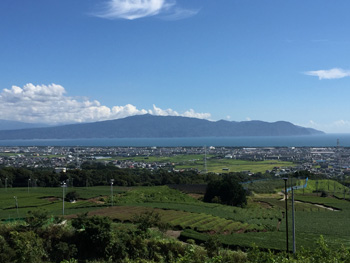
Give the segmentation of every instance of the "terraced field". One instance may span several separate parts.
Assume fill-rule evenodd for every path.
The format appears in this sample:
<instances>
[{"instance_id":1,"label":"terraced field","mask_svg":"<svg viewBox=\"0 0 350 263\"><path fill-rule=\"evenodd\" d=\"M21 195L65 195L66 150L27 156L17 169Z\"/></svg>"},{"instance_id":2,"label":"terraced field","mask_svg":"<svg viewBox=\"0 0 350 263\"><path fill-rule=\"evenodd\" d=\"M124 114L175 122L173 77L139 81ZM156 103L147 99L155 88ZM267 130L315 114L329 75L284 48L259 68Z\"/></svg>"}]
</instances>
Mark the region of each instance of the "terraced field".
<instances>
[{"instance_id":1,"label":"terraced field","mask_svg":"<svg viewBox=\"0 0 350 263\"><path fill-rule=\"evenodd\" d=\"M117 206L115 207L109 207L90 212L89 215L95 215L108 216L114 220L126 222L132 222L134 216L145 212L153 210L160 214L163 222L169 224L172 228L181 230L186 229L192 229L199 232L203 232L225 234L230 234L236 232L256 231L263 230L263 228L257 226L226 219L206 214L193 213L173 210L154 209L145 207L127 206Z\"/></svg>"},{"instance_id":2,"label":"terraced field","mask_svg":"<svg viewBox=\"0 0 350 263\"><path fill-rule=\"evenodd\" d=\"M185 240L190 238L202 243L208 238L208 234L217 233L222 243L233 247L250 247L254 243L260 247L281 250L285 249L285 219L283 215L285 203L282 199L282 195L269 193L272 185L277 187L274 192L280 191L280 182L271 181L269 186L268 182L260 183L259 187L262 193L250 197L246 208L242 208L202 202L176 190L164 186L158 187L115 188L114 207L110 207L110 187L73 188L80 193L82 199L75 203L65 203L65 214L70 217L82 212L87 212L91 215L101 215L108 216L117 221L126 222L131 222L135 215L148 211L154 210L159 213L163 222L169 224L172 229L182 230L181 238ZM319 197L312 189L317 184L314 180L309 180L310 189L296 191L295 199L301 203L295 203L296 211L295 215L297 234L297 246L312 248L322 234L331 246L337 246L341 243L350 246L350 227L348 223L350 216L350 202L332 197ZM27 188L16 188L6 190L0 188L0 219L5 220L10 218L24 217L27 211L42 208L47 209L51 215L62 215L62 188L31 188L29 192ZM341 211L331 211L325 208L316 207L316 204L334 207ZM324 185L334 185L345 188L332 181L324 181ZM17 196L19 208L17 213L14 196ZM291 213L287 213L291 224ZM292 212L289 198L289 212Z\"/></svg>"}]
</instances>

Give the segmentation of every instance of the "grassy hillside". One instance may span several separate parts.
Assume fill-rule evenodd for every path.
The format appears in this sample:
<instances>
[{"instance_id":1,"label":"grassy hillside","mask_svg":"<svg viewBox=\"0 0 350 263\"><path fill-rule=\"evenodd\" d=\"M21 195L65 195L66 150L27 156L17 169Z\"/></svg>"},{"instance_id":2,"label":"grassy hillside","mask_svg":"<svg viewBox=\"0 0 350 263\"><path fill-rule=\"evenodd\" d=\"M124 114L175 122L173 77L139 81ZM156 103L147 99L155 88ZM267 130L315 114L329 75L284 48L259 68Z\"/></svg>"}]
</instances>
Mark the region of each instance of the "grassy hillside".
<instances>
[{"instance_id":1,"label":"grassy hillside","mask_svg":"<svg viewBox=\"0 0 350 263\"><path fill-rule=\"evenodd\" d=\"M210 234L218 233L220 242L233 247L250 247L254 243L260 247L281 250L285 249L285 220L283 216L285 209L285 203L278 191L280 182L273 179L267 187L269 181L259 182L260 193L249 198L247 208L241 208L216 204L204 203L176 190L163 186L158 187L114 188L114 207L111 207L110 193L110 187L73 188L83 197L75 203L65 202L65 215L72 215L87 211L91 214L108 216L115 220L123 222L129 222L133 220L134 216L145 211L155 211L159 213L163 222L168 224L174 230L184 230L182 237L183 241L189 238L204 242ZM295 198L297 200L295 217L297 233L297 246L313 248L320 235L323 235L330 246L337 246L341 244L350 245L350 226L348 222L350 215L350 202L346 200L341 200L331 197L318 197L313 191L316 182L311 179L305 192L297 191ZM10 188L6 190L0 188L0 219L5 220L25 216L27 211L45 208L52 215L62 215L62 188L30 188L29 194L27 188ZM326 180L318 185L342 187L339 184ZM291 230L291 199L288 199L288 206L289 230ZM274 194L269 193L271 186L277 187ZM327 207L335 207L342 210L336 211L330 211ZM14 196L17 197L19 208L17 213ZM324 204L327 208L318 206Z\"/></svg>"}]
</instances>

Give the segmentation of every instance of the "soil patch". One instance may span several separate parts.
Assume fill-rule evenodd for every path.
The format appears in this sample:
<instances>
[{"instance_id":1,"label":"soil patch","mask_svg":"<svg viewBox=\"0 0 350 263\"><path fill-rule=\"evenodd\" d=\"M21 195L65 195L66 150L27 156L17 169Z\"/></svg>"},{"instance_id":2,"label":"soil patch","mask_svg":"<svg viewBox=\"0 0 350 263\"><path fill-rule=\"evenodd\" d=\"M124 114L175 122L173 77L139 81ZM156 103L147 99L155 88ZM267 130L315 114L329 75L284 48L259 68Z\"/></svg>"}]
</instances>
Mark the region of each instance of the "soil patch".
<instances>
[{"instance_id":1,"label":"soil patch","mask_svg":"<svg viewBox=\"0 0 350 263\"><path fill-rule=\"evenodd\" d=\"M60 200L58 197L49 197L45 198L45 199L51 202L54 202Z\"/></svg>"},{"instance_id":2,"label":"soil patch","mask_svg":"<svg viewBox=\"0 0 350 263\"><path fill-rule=\"evenodd\" d=\"M106 202L102 201L101 200L100 202L101 198L105 198L103 197L98 197L94 198L88 199L88 201L96 204L103 204Z\"/></svg>"},{"instance_id":3,"label":"soil patch","mask_svg":"<svg viewBox=\"0 0 350 263\"><path fill-rule=\"evenodd\" d=\"M203 194L199 194L192 193L188 194L188 195L193 198L198 200L203 198L204 195Z\"/></svg>"},{"instance_id":4,"label":"soil patch","mask_svg":"<svg viewBox=\"0 0 350 263\"><path fill-rule=\"evenodd\" d=\"M300 201L294 201L297 203L301 203L310 204L320 208L322 208L332 211L340 211L341 209L336 208L328 206L321 204L312 203L308 202Z\"/></svg>"},{"instance_id":5,"label":"soil patch","mask_svg":"<svg viewBox=\"0 0 350 263\"><path fill-rule=\"evenodd\" d=\"M264 208L271 209L273 208L273 206L267 202L261 201L254 201Z\"/></svg>"},{"instance_id":6,"label":"soil patch","mask_svg":"<svg viewBox=\"0 0 350 263\"><path fill-rule=\"evenodd\" d=\"M165 234L167 235L165 236L171 237L177 239L178 239L181 234L182 231L167 230Z\"/></svg>"}]
</instances>

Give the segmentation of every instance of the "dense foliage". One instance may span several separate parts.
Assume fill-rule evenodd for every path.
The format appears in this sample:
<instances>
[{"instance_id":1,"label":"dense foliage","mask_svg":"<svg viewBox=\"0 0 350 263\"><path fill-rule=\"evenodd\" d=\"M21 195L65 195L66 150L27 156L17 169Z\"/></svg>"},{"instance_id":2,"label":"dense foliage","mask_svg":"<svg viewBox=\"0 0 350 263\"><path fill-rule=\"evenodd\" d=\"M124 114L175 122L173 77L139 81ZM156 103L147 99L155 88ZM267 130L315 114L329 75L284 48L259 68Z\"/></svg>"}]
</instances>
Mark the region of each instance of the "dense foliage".
<instances>
[{"instance_id":1,"label":"dense foliage","mask_svg":"<svg viewBox=\"0 0 350 263\"><path fill-rule=\"evenodd\" d=\"M343 247L330 249L321 236L316 249L312 251L301 249L295 256L282 252L263 251L255 247L245 252L222 249L220 243L215 235L208 235L206 241L196 246L193 240L187 240L186 244L167 237L153 227L159 227L159 215L153 212L142 214L137 217L136 224L113 224L109 218L93 216L89 217L85 214L80 215L69 223L58 220L53 222L48 219L47 214L43 211L34 211L29 216L25 224L0 224L0 263L11 262L24 262L28 263L53 262L71 263L84 262L161 262L178 263L182 262L195 263L222 263L226 262L249 263L282 262L291 262L298 263L307 262L311 263L322 262L328 263L339 262L349 262L350 250Z\"/></svg>"},{"instance_id":2,"label":"dense foliage","mask_svg":"<svg viewBox=\"0 0 350 263\"><path fill-rule=\"evenodd\" d=\"M209 181L207 196L210 202L221 202L230 206L204 203L165 186L149 187L133 187L131 191L121 192L114 196L114 205L124 205L100 209L95 213L111 217L89 217L83 214L67 222L61 218L48 218L47 213L36 210L28 212L23 223L6 224L0 225L0 262L101 262L201 262L205 263L224 262L349 262L349 248L330 249L322 238L314 252L302 250L294 257L278 250L284 249L284 232L276 231L276 225L281 216L280 211L284 209L284 202L268 196L258 199L268 208L264 209L258 204L248 204L249 208L231 207L233 205L244 206L245 192L240 182L251 181L243 186L255 192L260 189L265 193L267 188L280 190L284 181L279 178L272 181L257 180L261 176L250 177L240 173L232 173L227 175L199 174L193 171L175 172L164 170L154 170L120 169L113 166L98 164L84 164L81 169L70 170L66 173L57 174L50 170L15 168L0 168L0 178L2 182L7 178L7 187L27 187L29 179L39 186L58 186L65 180L68 186L109 185L111 179L115 179L115 185L127 185L127 186L172 184L183 191L195 188L198 194ZM307 234L299 239L311 243L323 233L333 248L348 237L345 227L348 217L348 204L343 200L324 198L313 195L300 195L296 199L307 202L320 203L345 210L343 212L310 214L303 211L307 204L298 204L299 210L298 231ZM48 200L39 198L39 191L45 192L44 198L49 197L55 188L45 188L31 189L21 189L20 196L20 217L35 206L47 207ZM80 192L81 199L99 196L99 201L111 204L108 187L98 187L67 188L66 200L75 200ZM163 233L168 227L185 230L181 233L191 230L196 235L182 235L184 243L166 237ZM17 213L12 193L16 188L4 190L6 204L3 211ZM220 244L248 249L255 241L263 250L256 248L241 252L221 248ZM334 218L338 220L329 229L336 238L332 240L327 237L328 232L319 232L315 230L326 228L325 222L333 222ZM323 187L322 179L315 181L309 180L308 186L311 193L318 183L318 190ZM78 213L89 211L91 205L98 205L80 200L81 207ZM61 200L52 203L60 213ZM71 206L73 212L75 204L67 204L67 208ZM306 243L298 242L298 249ZM59 193L61 198L62 189L58 187ZM272 241L279 246L270 246ZM269 244L264 248L262 241ZM30 198L36 202L26 202ZM121 224L117 222L123 221L128 223ZM101 194L103 188L108 190ZM307 176L303 172L299 176ZM339 186L332 182L331 186ZM256 238L257 233L262 239ZM272 253L268 248L275 249Z\"/></svg>"},{"instance_id":3,"label":"dense foliage","mask_svg":"<svg viewBox=\"0 0 350 263\"><path fill-rule=\"evenodd\" d=\"M69 170L65 173L55 173L55 171L51 169L34 169L7 167L0 168L0 187L4 187L4 183L6 179L7 187L27 187L29 182L31 187L34 184L40 187L57 187L64 181L70 186L80 187L87 186L109 185L111 179L114 179L114 185L123 186L147 186L173 184L181 184L204 183L215 175L201 175L194 171L174 172L160 169L158 170L152 171L144 169L121 169L111 165L106 166L98 163L94 164L84 164L81 169L73 169Z\"/></svg>"},{"instance_id":4,"label":"dense foliage","mask_svg":"<svg viewBox=\"0 0 350 263\"><path fill-rule=\"evenodd\" d=\"M155 170L118 168L113 165L106 165L99 163L84 163L80 169L70 169L65 173L57 173L52 169L32 169L28 168L0 167L0 187L4 187L5 180L8 187L27 187L29 183L31 186L48 187L59 187L64 180L68 186L82 187L91 186L109 185L111 180L114 179L114 185L121 186L144 186L190 184L205 184L210 181L219 179L220 175L211 173L203 174L191 170L179 172L171 171L160 169ZM260 173L252 177L241 173L230 173L230 175L234 175L238 181L242 182L262 177Z\"/></svg>"},{"instance_id":5,"label":"dense foliage","mask_svg":"<svg viewBox=\"0 0 350 263\"><path fill-rule=\"evenodd\" d=\"M247 204L246 195L246 191L238 181L235 176L228 174L230 175L225 175L219 180L212 181L208 183L206 192L204 196L204 202L215 202L233 206L244 206Z\"/></svg>"}]
</instances>

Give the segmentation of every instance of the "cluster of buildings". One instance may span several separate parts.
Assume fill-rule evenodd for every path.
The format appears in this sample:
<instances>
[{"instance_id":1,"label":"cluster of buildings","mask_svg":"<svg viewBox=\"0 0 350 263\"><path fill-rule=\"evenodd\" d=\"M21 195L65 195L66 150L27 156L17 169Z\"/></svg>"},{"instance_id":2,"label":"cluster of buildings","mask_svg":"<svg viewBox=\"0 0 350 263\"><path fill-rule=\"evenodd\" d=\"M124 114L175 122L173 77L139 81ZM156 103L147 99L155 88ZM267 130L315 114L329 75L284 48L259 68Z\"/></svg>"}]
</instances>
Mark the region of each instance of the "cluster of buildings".
<instances>
[{"instance_id":1,"label":"cluster of buildings","mask_svg":"<svg viewBox=\"0 0 350 263\"><path fill-rule=\"evenodd\" d=\"M155 169L167 167L174 167L176 163L164 162L162 158L157 161L150 162L149 159L153 157L172 157L179 155L200 155L207 156L207 158L250 160L253 161L276 160L293 162L293 166L280 169L276 168L275 171L266 171L277 173L287 173L299 170L307 170L313 173L334 176L350 174L350 148L338 147L317 148L307 147L270 147L248 148L224 147L113 147L34 147L8 147L0 146L0 165L5 166L35 168L51 168L61 171L68 169L80 168L82 163L88 161L95 161L112 164L121 168L134 168Z\"/></svg>"}]
</instances>

